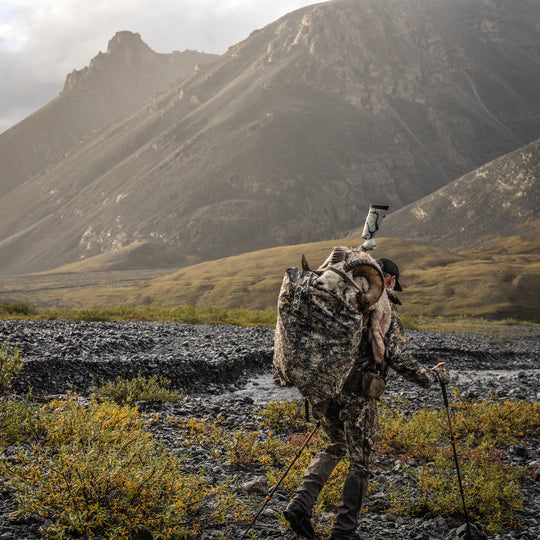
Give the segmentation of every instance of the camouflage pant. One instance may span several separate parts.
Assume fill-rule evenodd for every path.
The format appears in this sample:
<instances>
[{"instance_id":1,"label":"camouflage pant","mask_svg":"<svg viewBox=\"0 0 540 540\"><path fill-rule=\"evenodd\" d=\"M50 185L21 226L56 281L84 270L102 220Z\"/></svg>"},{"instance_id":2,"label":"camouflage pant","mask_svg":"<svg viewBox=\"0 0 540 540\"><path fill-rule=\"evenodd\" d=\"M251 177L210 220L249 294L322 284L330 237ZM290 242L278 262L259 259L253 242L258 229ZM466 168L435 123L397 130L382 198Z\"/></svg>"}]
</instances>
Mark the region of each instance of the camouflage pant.
<instances>
[{"instance_id":1,"label":"camouflage pant","mask_svg":"<svg viewBox=\"0 0 540 540\"><path fill-rule=\"evenodd\" d=\"M313 406L313 414L320 419L323 433L324 451L331 456L340 459L349 454L350 470L359 472L366 477L369 473L370 460L374 452L378 428L378 419L377 400L365 398L355 393L343 393L342 395L328 402L328 406L324 412L317 406Z\"/></svg>"}]
</instances>

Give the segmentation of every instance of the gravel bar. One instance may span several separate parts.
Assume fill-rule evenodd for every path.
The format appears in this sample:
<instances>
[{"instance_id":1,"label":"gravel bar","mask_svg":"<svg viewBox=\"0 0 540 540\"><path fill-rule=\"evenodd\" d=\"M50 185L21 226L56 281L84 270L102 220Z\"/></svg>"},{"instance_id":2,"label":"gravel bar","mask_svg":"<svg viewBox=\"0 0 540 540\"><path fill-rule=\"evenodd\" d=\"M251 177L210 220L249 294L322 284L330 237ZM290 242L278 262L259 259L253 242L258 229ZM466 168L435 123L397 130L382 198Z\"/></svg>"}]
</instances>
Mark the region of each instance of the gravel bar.
<instances>
[{"instance_id":1,"label":"gravel bar","mask_svg":"<svg viewBox=\"0 0 540 540\"><path fill-rule=\"evenodd\" d=\"M154 409L174 415L218 417L235 428L253 429L253 410L265 401L298 397L295 389L281 389L273 385L270 374L274 329L142 322L9 321L0 321L0 342L19 349L26 364L17 384L16 391L23 393L32 388L34 396L48 397L73 391L88 397L93 385L120 377L161 375L171 380L171 386L184 392L186 397L177 405L165 404ZM540 401L540 341L534 333L501 339L500 336L407 331L409 351L427 367L446 361L452 373L452 382L464 397L481 398L495 395L502 399ZM444 540L463 538L463 524L452 518L428 515L418 518L396 516L380 511L371 510L360 521L357 531L358 538ZM495 540L535 540L540 537L540 440L528 440L504 449L507 462L527 468L530 473L524 481L525 508L517 517L521 522L522 528L504 530L491 536ZM0 489L0 540L39 540L42 522L32 518L10 521L9 514L15 510L10 494ZM245 486L258 486L261 480L261 471L243 470L215 461L202 451L185 461L196 469L203 466L215 476L209 480L217 483L240 477ZM392 373L385 396L407 396L411 410L426 406L442 407L441 388L421 389ZM287 495L278 490L256 525L255 532L260 540L279 539L293 540L296 536L279 525L279 517L287 502ZM403 463L383 463L374 474L389 484L403 481ZM242 529L234 531L201 531L201 540L224 538L235 540L241 537ZM159 430L154 434L173 449L178 445L178 434L172 429ZM377 493L366 500L369 508L377 507Z\"/></svg>"}]
</instances>

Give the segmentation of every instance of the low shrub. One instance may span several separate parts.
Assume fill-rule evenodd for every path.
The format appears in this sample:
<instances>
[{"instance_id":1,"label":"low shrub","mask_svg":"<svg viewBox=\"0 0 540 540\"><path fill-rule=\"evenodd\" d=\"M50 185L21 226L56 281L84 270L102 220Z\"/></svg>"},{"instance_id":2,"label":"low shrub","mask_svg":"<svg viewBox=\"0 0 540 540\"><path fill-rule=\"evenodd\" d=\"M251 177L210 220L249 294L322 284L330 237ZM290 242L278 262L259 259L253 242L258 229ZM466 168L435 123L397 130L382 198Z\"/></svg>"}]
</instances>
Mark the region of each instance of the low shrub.
<instances>
[{"instance_id":1,"label":"low shrub","mask_svg":"<svg viewBox=\"0 0 540 540\"><path fill-rule=\"evenodd\" d=\"M0 304L0 317L7 318L49 320L70 320L96 322L121 321L170 321L188 324L227 324L239 326L275 326L276 320L276 309L258 310L250 310L242 308L232 309L226 309L210 306L197 306L187 305L168 308L163 306L149 305L137 306L133 305L103 306L97 306L89 308L40 308L27 304Z\"/></svg>"},{"instance_id":2,"label":"low shrub","mask_svg":"<svg viewBox=\"0 0 540 540\"><path fill-rule=\"evenodd\" d=\"M104 403L93 397L87 405L73 396L65 401L53 401L39 408L30 401L10 399L3 404L5 413L0 424L0 447L20 442L17 460L0 458L0 473L18 505L18 515L38 515L52 523L47 533L49 538L63 538L69 533L85 537L132 538L138 535L182 539L200 535L202 528L220 524L227 528L250 519L247 514L259 510L261 500L240 493L233 480L210 486L204 468L184 472L181 455L190 452L245 469L266 470L270 490L277 483L293 460L298 457L280 486L292 494L311 459L322 447L321 441L316 433L299 457L298 453L312 427L303 420L299 402L273 402L256 413L257 424L250 430L231 429L225 419L143 416L129 404L119 405L108 397ZM520 483L525 471L505 463L504 454L495 448L502 440L505 444L527 436L538 436L538 407L527 403L493 403L458 400L453 409L461 471L471 518L484 524L485 530L494 532L504 527L517 525L516 516L523 504ZM405 467L402 479L391 489L392 477L384 476L385 484L372 483L372 488L386 493L390 512L418 516L427 512L437 515L462 516L462 507L445 417L440 410L423 409L411 414L406 401L389 400L380 407L380 439L378 453L386 455L391 464L398 455L405 461L412 457L421 463L418 467ZM316 516L337 509L348 461L342 459L323 490L314 511ZM150 433L151 420L178 429L174 452L162 447ZM321 520L321 535L332 521ZM505 423L503 432L496 425Z\"/></svg>"},{"instance_id":3,"label":"low shrub","mask_svg":"<svg viewBox=\"0 0 540 540\"><path fill-rule=\"evenodd\" d=\"M197 446L206 449L213 458L217 459L223 455L225 451L224 445L227 438L226 430L221 426L221 420L210 421L206 418L184 417L169 417L168 421L171 426L181 431L183 435L182 441L178 444L180 448L189 448Z\"/></svg>"},{"instance_id":4,"label":"low shrub","mask_svg":"<svg viewBox=\"0 0 540 540\"><path fill-rule=\"evenodd\" d=\"M13 384L23 368L22 358L17 348L11 349L5 344L0 345L0 403L6 400L8 397L12 388Z\"/></svg>"},{"instance_id":5,"label":"low shrub","mask_svg":"<svg viewBox=\"0 0 540 540\"><path fill-rule=\"evenodd\" d=\"M47 531L48 538L63 539L67 533L111 539L129 539L142 532L157 538L190 538L200 530L201 512L209 500L214 501L210 518L217 522L230 513L240 517L242 511L240 503L231 499L223 489L208 485L203 474L188 474L183 472L179 459L155 441L135 408L126 405L121 407L111 402L100 403L92 401L84 408L75 397L67 401L54 401L44 407L41 414L42 437L31 445L22 446L15 461L0 460L0 472L6 479L5 485L13 491L19 515L36 514L52 522Z\"/></svg>"},{"instance_id":6,"label":"low shrub","mask_svg":"<svg viewBox=\"0 0 540 540\"><path fill-rule=\"evenodd\" d=\"M272 401L266 404L264 408L256 411L262 420L261 426L274 431L298 431L306 428L305 410L302 401L292 400L286 401Z\"/></svg>"},{"instance_id":7,"label":"low shrub","mask_svg":"<svg viewBox=\"0 0 540 540\"><path fill-rule=\"evenodd\" d=\"M102 400L109 399L119 404L126 403L133 403L139 401L144 401L158 403L168 402L169 403L177 403L183 399L183 394L175 390L171 390L167 388L170 384L170 380L154 374L150 379L140 375L130 380L121 377L117 377L114 381L110 381L99 387L94 389L93 393L97 398Z\"/></svg>"},{"instance_id":8,"label":"low shrub","mask_svg":"<svg viewBox=\"0 0 540 540\"><path fill-rule=\"evenodd\" d=\"M465 489L467 507L473 517L484 523L488 531L495 532L504 526L515 525L515 513L522 508L522 496L520 488L520 480L525 473L523 469L505 464L498 448L502 445L514 444L518 438L540 436L540 407L537 403L517 402L490 402L458 399L452 407L452 419ZM427 512L445 515L461 515L461 498L455 473L455 466L448 440L448 429L446 415L443 410L423 409L410 415L402 408L384 404L381 408L379 445L381 451L408 459L413 458L425 464L417 469L407 468L407 474L411 480L411 485L394 491L390 496L391 504L390 511L410 515L421 515Z\"/></svg>"},{"instance_id":9,"label":"low shrub","mask_svg":"<svg viewBox=\"0 0 540 540\"><path fill-rule=\"evenodd\" d=\"M497 446L514 444L520 437L540 437L540 403L531 403L521 400L517 402L506 401L502 403L494 401L490 402L483 400L479 401L461 398L456 391L456 396L459 400L455 406L454 421L456 434L459 436L472 438L476 445L491 446Z\"/></svg>"},{"instance_id":10,"label":"low shrub","mask_svg":"<svg viewBox=\"0 0 540 540\"><path fill-rule=\"evenodd\" d=\"M438 449L438 443L444 436L445 432L443 411L431 409L422 409L415 414L409 415L406 409L388 407L383 404L379 411L380 426L379 435L379 449L397 456L414 457L424 462L432 459Z\"/></svg>"},{"instance_id":11,"label":"low shrub","mask_svg":"<svg viewBox=\"0 0 540 540\"><path fill-rule=\"evenodd\" d=\"M517 526L516 512L523 508L523 498L520 487L520 481L526 472L524 468L507 465L502 462L499 455L494 450L472 450L463 445L459 447L460 469L469 518L483 523L487 531L493 533L505 526ZM456 476L455 461L450 451L439 450L433 458L433 462L418 468L407 468L406 472L413 483L405 488L395 487L389 497L390 503L389 512L413 516L421 516L428 512L437 515L446 515L459 517L463 516L461 494Z\"/></svg>"},{"instance_id":12,"label":"low shrub","mask_svg":"<svg viewBox=\"0 0 540 540\"><path fill-rule=\"evenodd\" d=\"M403 316L402 318L401 316L401 321L404 328L408 330L418 330L420 327L420 325L417 318L416 317L408 316Z\"/></svg>"},{"instance_id":13,"label":"low shrub","mask_svg":"<svg viewBox=\"0 0 540 540\"><path fill-rule=\"evenodd\" d=\"M40 413L39 406L32 401L31 395L26 397L17 399L11 398L0 402L0 449L2 445L21 444L36 437L40 429Z\"/></svg>"},{"instance_id":14,"label":"low shrub","mask_svg":"<svg viewBox=\"0 0 540 540\"><path fill-rule=\"evenodd\" d=\"M13 318L24 318L28 317L37 313L37 309L33 306L25 302L2 302L0 305L0 317Z\"/></svg>"}]
</instances>

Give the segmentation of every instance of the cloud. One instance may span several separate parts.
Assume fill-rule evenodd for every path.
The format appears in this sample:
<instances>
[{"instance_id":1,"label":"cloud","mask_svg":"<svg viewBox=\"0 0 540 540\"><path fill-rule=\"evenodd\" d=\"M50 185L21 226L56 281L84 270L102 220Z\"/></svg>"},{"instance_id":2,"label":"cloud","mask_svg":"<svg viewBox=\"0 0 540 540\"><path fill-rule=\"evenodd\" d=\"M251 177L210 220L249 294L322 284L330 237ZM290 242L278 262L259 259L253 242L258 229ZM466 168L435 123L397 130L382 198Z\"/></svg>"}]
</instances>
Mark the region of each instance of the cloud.
<instances>
[{"instance_id":1,"label":"cloud","mask_svg":"<svg viewBox=\"0 0 540 540\"><path fill-rule=\"evenodd\" d=\"M298 8L313 3L308 0L164 0L41 0L2 0L0 7L0 132L33 112L58 95L69 72L86 66L99 51L105 51L108 42L117 31L126 30L140 33L142 39L155 51L165 53L177 50L193 49L206 52L221 54L230 46L244 39L254 30L262 27L283 15Z\"/></svg>"}]
</instances>

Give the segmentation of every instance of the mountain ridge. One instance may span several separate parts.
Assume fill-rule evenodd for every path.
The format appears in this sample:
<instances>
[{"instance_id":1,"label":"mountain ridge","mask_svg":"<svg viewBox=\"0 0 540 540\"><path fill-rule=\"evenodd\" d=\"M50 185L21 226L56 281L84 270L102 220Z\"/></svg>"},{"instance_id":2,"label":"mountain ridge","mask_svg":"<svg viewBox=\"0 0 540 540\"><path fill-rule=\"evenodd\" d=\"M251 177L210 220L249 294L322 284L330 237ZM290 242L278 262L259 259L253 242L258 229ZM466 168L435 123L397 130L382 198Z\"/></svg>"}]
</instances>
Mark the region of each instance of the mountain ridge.
<instances>
[{"instance_id":1,"label":"mountain ridge","mask_svg":"<svg viewBox=\"0 0 540 540\"><path fill-rule=\"evenodd\" d=\"M68 74L59 96L34 113L0 135L0 197L36 174L51 166L51 161L59 161L85 138L101 129L139 104L155 92L192 70L196 65L211 62L218 56L194 51L175 52L168 54L157 53L141 40L140 34L121 30L109 41L106 53L99 52L85 68Z\"/></svg>"},{"instance_id":2,"label":"mountain ridge","mask_svg":"<svg viewBox=\"0 0 540 540\"><path fill-rule=\"evenodd\" d=\"M157 240L188 255L208 260L268 247L342 236L357 228L372 200L397 209L421 198L471 170L538 137L540 133L540 104L533 93L540 85L540 75L535 68L540 61L540 16L531 1L512 6L501 0L483 4L469 0L412 0L406 4L393 0L339 0L302 8L253 33L219 58L157 92L142 105L81 144L53 168L0 199L0 272L41 271L139 242Z\"/></svg>"},{"instance_id":3,"label":"mountain ridge","mask_svg":"<svg viewBox=\"0 0 540 540\"><path fill-rule=\"evenodd\" d=\"M498 236L510 236L526 224L540 217L540 138L532 143L483 165L435 192L389 215L384 222L385 234L424 244L436 245L445 249L461 250L485 246ZM503 224L505 231L500 230Z\"/></svg>"}]
</instances>

